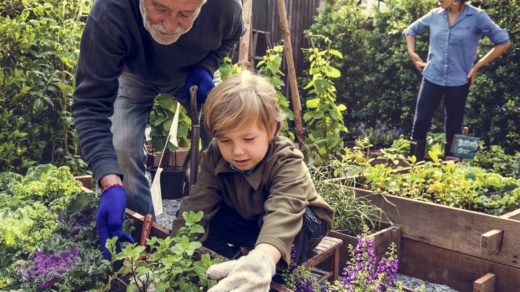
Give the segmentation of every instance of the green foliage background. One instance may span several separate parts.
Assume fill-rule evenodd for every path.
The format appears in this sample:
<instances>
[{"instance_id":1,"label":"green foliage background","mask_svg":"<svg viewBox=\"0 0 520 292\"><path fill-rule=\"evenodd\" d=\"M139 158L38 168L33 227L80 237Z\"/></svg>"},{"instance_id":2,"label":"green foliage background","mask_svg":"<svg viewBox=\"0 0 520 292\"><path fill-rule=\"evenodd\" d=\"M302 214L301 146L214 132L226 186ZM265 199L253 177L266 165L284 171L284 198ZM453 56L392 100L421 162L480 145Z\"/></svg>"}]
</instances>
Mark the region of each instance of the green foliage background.
<instances>
[{"instance_id":1,"label":"green foliage background","mask_svg":"<svg viewBox=\"0 0 520 292\"><path fill-rule=\"evenodd\" d=\"M93 0L7 0L0 3L0 34L2 38L0 45L0 120L0 172L6 170L23 172L32 165L49 162L57 164L66 164L75 169L85 168L85 164L79 158L76 138L70 113L71 97L73 91L76 62L79 51L79 42L85 18Z\"/></svg>"},{"instance_id":2,"label":"green foliage background","mask_svg":"<svg viewBox=\"0 0 520 292\"><path fill-rule=\"evenodd\" d=\"M386 8L382 8L371 15L362 10L355 0L324 0L319 14L310 30L314 34L320 34L329 37L332 41L331 47L340 50L343 55L343 61L337 61L336 66L342 73L342 77L335 82L339 102L347 105L346 124L350 131L348 140L375 128L380 130L371 132L393 132L396 136L400 134L409 135L412 125L416 99L421 79L407 56L405 40L402 32L407 26L437 5L435 0L385 0ZM517 45L520 26L520 5L518 1L512 0L492 1L472 1L473 5L484 9L499 26L507 28L513 45L507 53L481 70L468 98L464 125L470 127L470 134L481 137L486 143L501 145L510 153L520 141L520 88L516 85L519 70L520 52ZM422 34L417 41L417 52L425 59L427 55L428 45L428 34ZM443 110L439 108L433 121L433 131L443 131ZM491 47L490 42L485 37L479 47L477 59L487 53ZM318 44L322 49L327 48L326 43Z\"/></svg>"},{"instance_id":3,"label":"green foliage background","mask_svg":"<svg viewBox=\"0 0 520 292\"><path fill-rule=\"evenodd\" d=\"M92 0L8 0L0 2L0 110L0 171L25 172L28 167L41 163L50 163L70 166L74 173L79 174L88 171L86 165L81 159L70 110L80 38ZM334 134L335 138L352 139L364 133L384 136L382 140L389 141L401 134L409 135L413 118L416 97L421 78L408 59L402 30L437 4L435 0L385 0L386 7L371 15L361 10L356 0L323 0L322 10L310 29L311 34L324 36L331 40L330 44L314 39L317 50L337 49L344 58L332 58L328 66L339 69L341 77L334 79L336 103L347 107L343 114L345 124L349 129L349 133ZM520 60L520 50L517 45L520 26L520 4L517 0L473 1L473 5L483 8L499 25L508 29L513 45L506 54L481 70L467 102L465 125L470 127L470 133L480 137L488 144L502 145L508 154L520 143L520 87L516 86ZM417 50L424 59L428 46L428 35L423 35L418 40ZM433 131L442 132L443 111L439 109L434 120ZM478 59L492 47L485 38L479 48ZM302 89L303 99L311 100L314 96ZM301 85L308 84L311 77L307 78Z\"/></svg>"}]
</instances>

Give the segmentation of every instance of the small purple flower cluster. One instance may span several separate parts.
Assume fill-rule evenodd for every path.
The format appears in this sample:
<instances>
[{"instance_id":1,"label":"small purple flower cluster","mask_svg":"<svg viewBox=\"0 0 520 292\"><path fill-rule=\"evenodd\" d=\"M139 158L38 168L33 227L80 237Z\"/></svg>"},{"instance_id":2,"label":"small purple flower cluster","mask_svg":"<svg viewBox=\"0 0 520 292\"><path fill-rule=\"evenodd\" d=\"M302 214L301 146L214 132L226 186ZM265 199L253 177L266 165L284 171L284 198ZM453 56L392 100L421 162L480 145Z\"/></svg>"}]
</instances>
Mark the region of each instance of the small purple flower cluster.
<instances>
[{"instance_id":1,"label":"small purple flower cluster","mask_svg":"<svg viewBox=\"0 0 520 292\"><path fill-rule=\"evenodd\" d=\"M291 287L293 291L298 292L313 292L315 291L328 292L327 283L319 284L316 278L313 278L311 271L302 265L298 266L296 262L297 254L297 249L293 246L291 250L291 263L285 273L284 278L285 282Z\"/></svg>"},{"instance_id":2,"label":"small purple flower cluster","mask_svg":"<svg viewBox=\"0 0 520 292\"><path fill-rule=\"evenodd\" d=\"M31 257L32 261L30 265L26 267L22 266L18 268L21 275L21 279L26 282L31 281L38 282L37 287L39 289L46 289L50 288L58 281L60 276L67 272L73 265L82 261L76 246L71 246L59 252L53 253L46 252L39 248Z\"/></svg>"},{"instance_id":3,"label":"small purple flower cluster","mask_svg":"<svg viewBox=\"0 0 520 292\"><path fill-rule=\"evenodd\" d=\"M374 239L365 239L358 235L358 245L351 251L353 258L348 266L343 269L343 277L341 283L341 287L346 291L353 291L354 289L353 284L357 287L361 286L367 289L366 291L386 291L388 287L395 287L395 278L398 268L398 260L392 252L390 254L387 258L382 257L376 267L377 260L375 254Z\"/></svg>"}]
</instances>

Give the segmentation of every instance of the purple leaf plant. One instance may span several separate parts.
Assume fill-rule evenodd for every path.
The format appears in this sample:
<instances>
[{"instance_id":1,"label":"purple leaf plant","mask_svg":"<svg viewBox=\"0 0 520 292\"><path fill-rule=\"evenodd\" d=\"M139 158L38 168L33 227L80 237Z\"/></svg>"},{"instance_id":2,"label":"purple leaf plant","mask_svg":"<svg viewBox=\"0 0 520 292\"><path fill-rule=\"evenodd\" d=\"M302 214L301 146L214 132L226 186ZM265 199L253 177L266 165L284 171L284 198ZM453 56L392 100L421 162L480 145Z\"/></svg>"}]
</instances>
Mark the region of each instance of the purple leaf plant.
<instances>
[{"instance_id":1,"label":"purple leaf plant","mask_svg":"<svg viewBox=\"0 0 520 292\"><path fill-rule=\"evenodd\" d=\"M72 245L67 248L58 252L46 252L42 249L38 249L31 257L32 260L28 266L23 265L19 266L19 270L22 281L28 282L31 281L37 283L37 289L47 289L53 287L55 283L59 281L61 275L65 274L72 266L82 261L77 248L78 247Z\"/></svg>"}]
</instances>

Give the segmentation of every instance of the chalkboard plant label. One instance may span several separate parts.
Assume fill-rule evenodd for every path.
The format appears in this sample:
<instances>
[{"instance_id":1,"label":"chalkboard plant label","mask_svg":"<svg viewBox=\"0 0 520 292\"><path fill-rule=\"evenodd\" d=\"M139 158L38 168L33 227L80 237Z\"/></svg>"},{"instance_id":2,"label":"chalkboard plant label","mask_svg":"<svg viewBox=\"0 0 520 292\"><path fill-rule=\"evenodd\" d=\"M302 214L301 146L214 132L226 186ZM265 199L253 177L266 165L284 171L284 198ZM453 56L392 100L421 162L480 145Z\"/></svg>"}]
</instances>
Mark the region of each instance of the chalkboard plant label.
<instances>
[{"instance_id":1,"label":"chalkboard plant label","mask_svg":"<svg viewBox=\"0 0 520 292\"><path fill-rule=\"evenodd\" d=\"M470 159L474 157L479 145L479 138L470 136L457 134L454 137L452 145L452 152L455 157Z\"/></svg>"}]
</instances>

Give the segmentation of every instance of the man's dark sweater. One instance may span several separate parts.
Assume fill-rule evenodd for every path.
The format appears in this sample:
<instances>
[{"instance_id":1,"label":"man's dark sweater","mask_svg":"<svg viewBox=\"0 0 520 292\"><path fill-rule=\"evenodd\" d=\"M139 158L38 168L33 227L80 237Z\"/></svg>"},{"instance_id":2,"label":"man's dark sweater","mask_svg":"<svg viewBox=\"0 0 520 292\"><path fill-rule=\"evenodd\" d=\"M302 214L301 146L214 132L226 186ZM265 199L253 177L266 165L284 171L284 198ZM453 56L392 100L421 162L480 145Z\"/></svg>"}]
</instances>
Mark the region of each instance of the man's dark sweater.
<instances>
[{"instance_id":1,"label":"man's dark sweater","mask_svg":"<svg viewBox=\"0 0 520 292\"><path fill-rule=\"evenodd\" d=\"M243 33L241 0L208 0L203 6L190 31L180 37L178 41L171 45L161 45L155 42L143 25L143 21L139 7L139 0L96 0L90 13L83 34L76 78L76 89L73 96L74 101L72 112L84 156L97 179L109 174L122 174L117 162L116 152L112 144L111 124L108 118L113 114L113 106L118 90L118 78L123 71L140 80L159 86L177 87L181 88L191 67L198 64L212 72L216 70L223 59L230 51Z\"/></svg>"}]
</instances>

